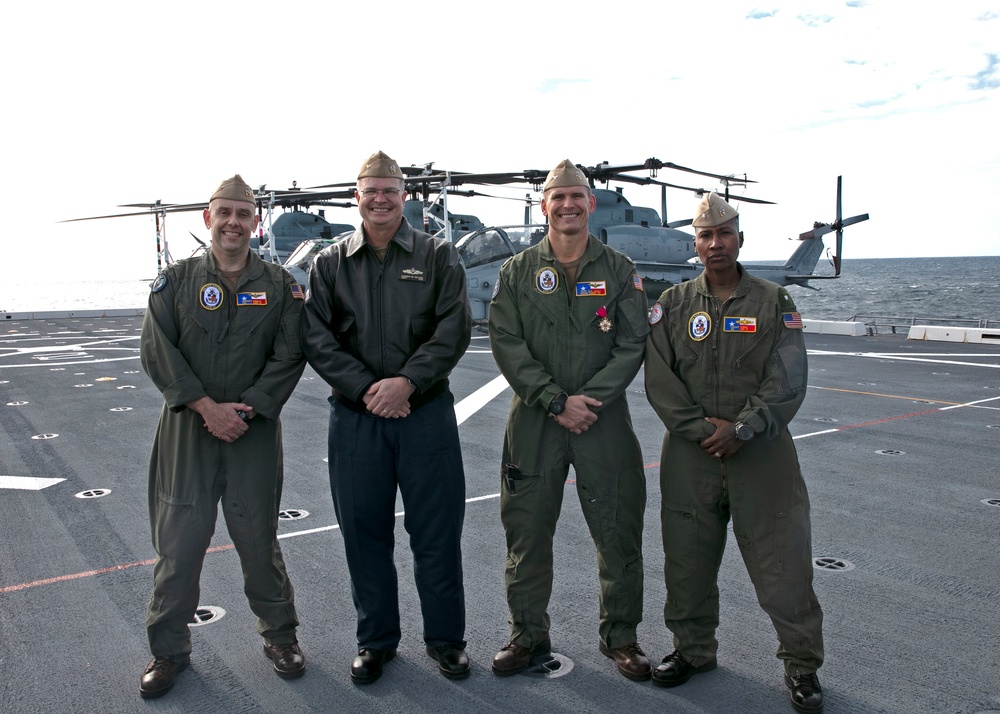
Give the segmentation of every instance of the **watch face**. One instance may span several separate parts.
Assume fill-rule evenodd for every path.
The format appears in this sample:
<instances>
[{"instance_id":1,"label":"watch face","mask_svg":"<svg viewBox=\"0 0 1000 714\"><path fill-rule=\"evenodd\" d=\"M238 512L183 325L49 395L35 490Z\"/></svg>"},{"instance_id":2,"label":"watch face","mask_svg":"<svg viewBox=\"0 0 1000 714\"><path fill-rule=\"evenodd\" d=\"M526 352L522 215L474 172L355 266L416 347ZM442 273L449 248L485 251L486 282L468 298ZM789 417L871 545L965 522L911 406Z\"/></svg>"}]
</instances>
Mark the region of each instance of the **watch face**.
<instances>
[{"instance_id":1,"label":"watch face","mask_svg":"<svg viewBox=\"0 0 1000 714\"><path fill-rule=\"evenodd\" d=\"M737 438L743 441L748 441L753 437L754 433L752 427L745 423L739 423L735 429Z\"/></svg>"}]
</instances>

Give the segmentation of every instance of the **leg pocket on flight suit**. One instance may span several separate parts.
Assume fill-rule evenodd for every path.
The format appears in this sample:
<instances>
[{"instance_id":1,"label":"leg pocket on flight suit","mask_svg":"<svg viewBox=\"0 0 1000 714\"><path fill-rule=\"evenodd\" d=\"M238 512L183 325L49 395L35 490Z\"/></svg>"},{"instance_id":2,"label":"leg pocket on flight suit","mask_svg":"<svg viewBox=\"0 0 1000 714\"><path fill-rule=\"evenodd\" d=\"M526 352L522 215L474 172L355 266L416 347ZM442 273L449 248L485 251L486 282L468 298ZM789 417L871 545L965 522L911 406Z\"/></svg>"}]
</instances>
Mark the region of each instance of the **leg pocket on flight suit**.
<instances>
[{"instance_id":1,"label":"leg pocket on flight suit","mask_svg":"<svg viewBox=\"0 0 1000 714\"><path fill-rule=\"evenodd\" d=\"M191 533L197 532L196 511L193 501L176 497L157 489L156 499L157 503L157 510L155 516L155 545L157 552L164 556L179 559L186 555L188 549L183 546L189 541Z\"/></svg>"},{"instance_id":2,"label":"leg pocket on flight suit","mask_svg":"<svg viewBox=\"0 0 1000 714\"><path fill-rule=\"evenodd\" d=\"M699 532L697 519L693 507L665 502L661 506L661 521L662 537L665 556L664 571L667 579L672 565L682 571L688 573L697 569L699 558Z\"/></svg>"},{"instance_id":3,"label":"leg pocket on flight suit","mask_svg":"<svg viewBox=\"0 0 1000 714\"><path fill-rule=\"evenodd\" d=\"M798 504L785 511L779 511L763 516L754 524L737 523L734 530L748 571L762 598L774 597L788 579L800 577L804 567L811 573L810 539L807 525L804 530L801 525L803 504Z\"/></svg>"}]
</instances>

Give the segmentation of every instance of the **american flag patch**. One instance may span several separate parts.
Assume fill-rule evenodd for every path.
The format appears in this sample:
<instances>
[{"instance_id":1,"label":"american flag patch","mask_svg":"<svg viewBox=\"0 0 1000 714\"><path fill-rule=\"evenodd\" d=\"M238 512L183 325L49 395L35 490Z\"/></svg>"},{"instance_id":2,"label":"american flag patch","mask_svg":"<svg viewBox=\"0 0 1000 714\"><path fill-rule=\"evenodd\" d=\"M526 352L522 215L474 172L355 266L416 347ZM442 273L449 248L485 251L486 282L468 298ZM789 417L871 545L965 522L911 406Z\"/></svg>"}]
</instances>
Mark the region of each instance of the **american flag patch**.
<instances>
[{"instance_id":1,"label":"american flag patch","mask_svg":"<svg viewBox=\"0 0 1000 714\"><path fill-rule=\"evenodd\" d=\"M291 294L294 299L298 299L300 300L304 299L304 294L303 289L301 285L296 283L290 286Z\"/></svg>"},{"instance_id":2,"label":"american flag patch","mask_svg":"<svg viewBox=\"0 0 1000 714\"><path fill-rule=\"evenodd\" d=\"M783 320L786 327L792 329L802 329L803 325L800 313L798 312L785 312L783 315Z\"/></svg>"},{"instance_id":3,"label":"american flag patch","mask_svg":"<svg viewBox=\"0 0 1000 714\"><path fill-rule=\"evenodd\" d=\"M642 278L636 274L633 274L633 285L636 290L642 292L643 290Z\"/></svg>"}]
</instances>

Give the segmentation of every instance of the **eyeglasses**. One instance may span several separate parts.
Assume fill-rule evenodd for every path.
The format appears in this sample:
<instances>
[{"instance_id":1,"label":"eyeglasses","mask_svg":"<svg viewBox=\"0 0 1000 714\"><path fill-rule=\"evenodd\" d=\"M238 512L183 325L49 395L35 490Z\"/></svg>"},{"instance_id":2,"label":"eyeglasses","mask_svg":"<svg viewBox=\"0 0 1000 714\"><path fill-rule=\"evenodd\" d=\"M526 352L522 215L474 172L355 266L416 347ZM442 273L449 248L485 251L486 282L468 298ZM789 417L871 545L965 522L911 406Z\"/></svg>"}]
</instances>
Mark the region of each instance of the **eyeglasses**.
<instances>
[{"instance_id":1,"label":"eyeglasses","mask_svg":"<svg viewBox=\"0 0 1000 714\"><path fill-rule=\"evenodd\" d=\"M401 191L395 188L377 189L371 188L367 188L359 192L364 198L375 198L380 193L387 199L393 199L400 195Z\"/></svg>"}]
</instances>

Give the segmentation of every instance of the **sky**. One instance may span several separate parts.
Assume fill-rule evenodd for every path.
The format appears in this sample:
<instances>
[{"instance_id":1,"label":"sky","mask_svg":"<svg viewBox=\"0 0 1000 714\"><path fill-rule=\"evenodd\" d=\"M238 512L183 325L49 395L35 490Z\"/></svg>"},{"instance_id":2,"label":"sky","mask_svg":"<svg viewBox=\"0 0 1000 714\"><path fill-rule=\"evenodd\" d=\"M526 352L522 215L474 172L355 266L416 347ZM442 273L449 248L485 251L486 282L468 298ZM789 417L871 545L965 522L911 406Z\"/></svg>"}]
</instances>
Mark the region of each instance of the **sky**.
<instances>
[{"instance_id":1,"label":"sky","mask_svg":"<svg viewBox=\"0 0 1000 714\"><path fill-rule=\"evenodd\" d=\"M280 189L354 180L364 158L381 149L401 163L470 172L548 170L564 158L583 165L640 163L651 157L719 174L745 174L756 182L745 195L775 201L773 206L740 205L744 260L784 259L795 247L788 239L835 215L836 177L843 175L843 216L869 212L870 220L845 230L844 258L1000 255L1000 0L973 0L927 3L882 0L683 3L658 0L533 0L346 3L308 0L282 5L271 2L16 2L5 11L2 183L7 225L0 238L0 281L144 279L156 274L155 226L150 216L66 223L66 219L114 213L125 203L205 201L221 180L239 172L251 185ZM516 223L524 214L516 201L450 199L450 210L478 215L487 224ZM208 238L199 213L169 215L166 236L175 259L198 247L189 233ZM669 221L691 217L698 198L674 189L667 194ZM659 188L625 186L632 204L660 208ZM713 179L663 170L659 180L716 189ZM358 224L356 209L329 209L328 220Z\"/></svg>"}]
</instances>

